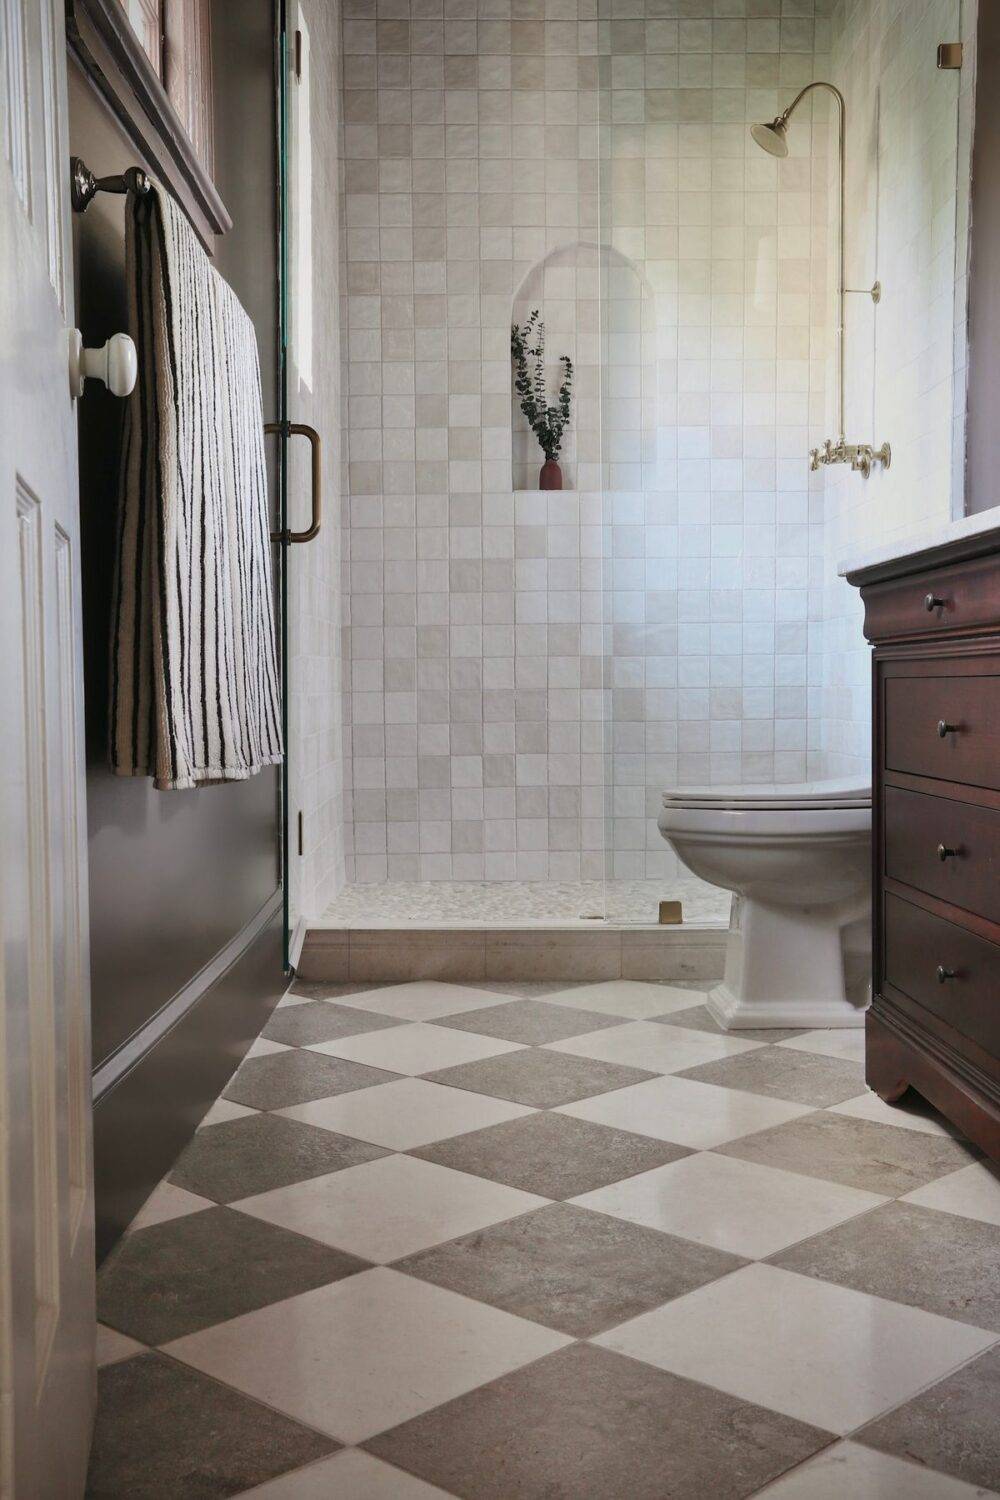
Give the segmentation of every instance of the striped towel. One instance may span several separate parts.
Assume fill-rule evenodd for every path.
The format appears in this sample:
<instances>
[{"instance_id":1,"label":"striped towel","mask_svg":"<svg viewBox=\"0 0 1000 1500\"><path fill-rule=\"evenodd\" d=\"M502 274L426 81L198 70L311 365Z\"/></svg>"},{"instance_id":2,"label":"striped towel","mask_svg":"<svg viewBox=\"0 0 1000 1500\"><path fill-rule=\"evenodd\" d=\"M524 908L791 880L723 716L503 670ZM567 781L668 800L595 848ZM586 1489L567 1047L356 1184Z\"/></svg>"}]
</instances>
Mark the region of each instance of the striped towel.
<instances>
[{"instance_id":1,"label":"striped towel","mask_svg":"<svg viewBox=\"0 0 1000 1500\"><path fill-rule=\"evenodd\" d=\"M131 325L139 356L139 386L127 405L123 444L117 567L111 655L110 755L112 771L120 775L152 775L157 789L186 789L205 782L241 780L282 759L259 361L253 325L232 290L210 264L186 218L169 194L154 185L145 196L128 195L126 243Z\"/></svg>"}]
</instances>

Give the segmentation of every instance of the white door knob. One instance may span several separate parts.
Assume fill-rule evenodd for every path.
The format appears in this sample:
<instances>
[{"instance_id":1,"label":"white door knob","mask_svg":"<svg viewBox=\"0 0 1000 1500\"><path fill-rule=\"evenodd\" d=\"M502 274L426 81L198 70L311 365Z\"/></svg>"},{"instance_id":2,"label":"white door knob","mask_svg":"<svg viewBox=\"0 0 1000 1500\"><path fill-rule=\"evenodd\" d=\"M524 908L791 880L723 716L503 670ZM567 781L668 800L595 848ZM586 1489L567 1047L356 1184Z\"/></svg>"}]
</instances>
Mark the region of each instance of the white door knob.
<instances>
[{"instance_id":1,"label":"white door knob","mask_svg":"<svg viewBox=\"0 0 1000 1500\"><path fill-rule=\"evenodd\" d=\"M73 400L83 395L85 379L90 378L100 379L115 396L125 397L134 390L137 378L137 352L133 341L127 334L116 333L101 348L83 348L81 331L72 328L69 333L69 348L68 355L70 392Z\"/></svg>"}]
</instances>

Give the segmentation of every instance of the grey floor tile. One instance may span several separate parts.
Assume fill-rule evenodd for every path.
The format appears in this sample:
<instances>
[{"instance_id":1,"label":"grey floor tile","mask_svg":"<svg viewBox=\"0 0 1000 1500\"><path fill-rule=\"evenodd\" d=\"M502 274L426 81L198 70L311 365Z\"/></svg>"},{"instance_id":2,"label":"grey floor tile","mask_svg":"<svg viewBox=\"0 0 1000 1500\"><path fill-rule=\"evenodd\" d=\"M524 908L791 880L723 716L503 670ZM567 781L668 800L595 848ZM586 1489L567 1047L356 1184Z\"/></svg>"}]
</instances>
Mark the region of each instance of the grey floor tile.
<instances>
[{"instance_id":1,"label":"grey floor tile","mask_svg":"<svg viewBox=\"0 0 1000 1500\"><path fill-rule=\"evenodd\" d=\"M394 1268L582 1339L595 1334L718 1278L746 1263L739 1257L575 1206L558 1202L397 1262Z\"/></svg>"},{"instance_id":2,"label":"grey floor tile","mask_svg":"<svg viewBox=\"0 0 1000 1500\"><path fill-rule=\"evenodd\" d=\"M327 1245L225 1207L215 1207L127 1235L102 1268L98 1280L98 1321L153 1346L343 1278L365 1268L366 1262Z\"/></svg>"},{"instance_id":3,"label":"grey floor tile","mask_svg":"<svg viewBox=\"0 0 1000 1500\"><path fill-rule=\"evenodd\" d=\"M1000 1333L1000 1227L903 1202L892 1202L773 1256L773 1264Z\"/></svg>"},{"instance_id":4,"label":"grey floor tile","mask_svg":"<svg viewBox=\"0 0 1000 1500\"><path fill-rule=\"evenodd\" d=\"M290 993L315 999L335 1000L348 995L359 995L383 987L377 984L359 981L339 982L320 980L310 981L297 979L290 987Z\"/></svg>"},{"instance_id":5,"label":"grey floor tile","mask_svg":"<svg viewBox=\"0 0 1000 1500\"><path fill-rule=\"evenodd\" d=\"M827 1444L830 1436L816 1429L639 1362L587 1345L573 1345L377 1437L364 1445L377 1455L430 1482L473 1500L659 1500L738 1500Z\"/></svg>"},{"instance_id":6,"label":"grey floor tile","mask_svg":"<svg viewBox=\"0 0 1000 1500\"><path fill-rule=\"evenodd\" d=\"M109 1366L100 1372L97 1413L86 1496L92 1500L210 1500L236 1495L339 1449L340 1444L211 1379L162 1355L151 1353Z\"/></svg>"},{"instance_id":7,"label":"grey floor tile","mask_svg":"<svg viewBox=\"0 0 1000 1500\"><path fill-rule=\"evenodd\" d=\"M324 1129L271 1114L257 1114L206 1128L196 1134L182 1153L169 1179L173 1184L222 1204L374 1159L386 1153L383 1148Z\"/></svg>"},{"instance_id":8,"label":"grey floor tile","mask_svg":"<svg viewBox=\"0 0 1000 1500\"><path fill-rule=\"evenodd\" d=\"M586 1010L577 1010L567 1006L546 1004L541 1000L526 998L496 1006L447 1017L438 1024L531 1045L539 1045L612 1026L623 1024L623 1018Z\"/></svg>"},{"instance_id":9,"label":"grey floor tile","mask_svg":"<svg viewBox=\"0 0 1000 1500\"><path fill-rule=\"evenodd\" d=\"M804 1033L799 1029L745 1028L729 1030L719 1025L705 1004L700 1004L688 1009L650 1018L662 1024L674 1025L693 1030L702 1030L713 1034L730 1036L738 1040L759 1041L767 1043L776 1043Z\"/></svg>"},{"instance_id":10,"label":"grey floor tile","mask_svg":"<svg viewBox=\"0 0 1000 1500\"><path fill-rule=\"evenodd\" d=\"M451 1067L424 1075L432 1081L540 1108L550 1108L660 1076L639 1068L541 1050L531 1049Z\"/></svg>"},{"instance_id":11,"label":"grey floor tile","mask_svg":"<svg viewBox=\"0 0 1000 1500\"><path fill-rule=\"evenodd\" d=\"M863 1068L855 1063L780 1047L767 1047L745 1052L719 1061L701 1064L681 1072L678 1076L822 1108L865 1093Z\"/></svg>"},{"instance_id":12,"label":"grey floor tile","mask_svg":"<svg viewBox=\"0 0 1000 1500\"><path fill-rule=\"evenodd\" d=\"M890 1196L901 1195L968 1164L976 1158L964 1144L951 1139L833 1113L819 1112L760 1131L716 1148L723 1154L839 1183L843 1185Z\"/></svg>"},{"instance_id":13,"label":"grey floor tile","mask_svg":"<svg viewBox=\"0 0 1000 1500\"><path fill-rule=\"evenodd\" d=\"M274 1110L394 1080L399 1074L324 1054L297 1049L246 1059L226 1089L223 1098L260 1110Z\"/></svg>"},{"instance_id":14,"label":"grey floor tile","mask_svg":"<svg viewBox=\"0 0 1000 1500\"><path fill-rule=\"evenodd\" d=\"M273 1012L271 1018L261 1034L268 1039L292 1046L304 1046L402 1024L398 1019L354 1006L341 1006L329 1000L317 999L299 1005L279 1008Z\"/></svg>"},{"instance_id":15,"label":"grey floor tile","mask_svg":"<svg viewBox=\"0 0 1000 1500\"><path fill-rule=\"evenodd\" d=\"M915 1461L927 1467L992 1490L1000 1489L1000 1348L993 1348L925 1391L911 1401L862 1429L854 1440L878 1450Z\"/></svg>"},{"instance_id":16,"label":"grey floor tile","mask_svg":"<svg viewBox=\"0 0 1000 1500\"><path fill-rule=\"evenodd\" d=\"M568 1116L545 1112L494 1125L411 1151L413 1155L553 1199L569 1198L689 1155L686 1147Z\"/></svg>"}]
</instances>

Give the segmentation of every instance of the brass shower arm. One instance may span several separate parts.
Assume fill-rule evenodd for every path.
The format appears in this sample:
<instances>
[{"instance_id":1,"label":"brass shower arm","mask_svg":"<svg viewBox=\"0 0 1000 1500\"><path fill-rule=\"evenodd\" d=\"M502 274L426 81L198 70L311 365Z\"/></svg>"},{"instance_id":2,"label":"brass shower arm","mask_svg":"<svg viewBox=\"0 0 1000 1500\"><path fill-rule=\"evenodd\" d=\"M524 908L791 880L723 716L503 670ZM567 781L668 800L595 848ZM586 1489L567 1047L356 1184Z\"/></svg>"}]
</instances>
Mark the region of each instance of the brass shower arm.
<instances>
[{"instance_id":1,"label":"brass shower arm","mask_svg":"<svg viewBox=\"0 0 1000 1500\"><path fill-rule=\"evenodd\" d=\"M847 444L845 437L845 301L847 293L870 296L873 303L879 303L882 287L877 279L870 288L847 288L845 282L845 130L846 108L844 97L838 88L825 80L814 80L801 89L788 106L771 123L750 125L750 133L756 144L775 157L786 157L788 152L787 133L788 121L802 100L813 90L822 89L834 96L838 111L838 155L839 181L837 355L837 439L825 439L822 447L810 450L810 470L816 472L822 465L849 464L852 470L868 478L875 464L887 469L891 461L891 451L888 442L875 449L871 444Z\"/></svg>"},{"instance_id":2,"label":"brass shower arm","mask_svg":"<svg viewBox=\"0 0 1000 1500\"><path fill-rule=\"evenodd\" d=\"M838 112L839 223L838 231L838 316L837 339L838 378L837 397L837 433L842 443L845 435L845 329L846 323L845 226L846 193L845 174L845 130L846 106L843 94L837 87L823 80L816 80L806 85L796 96L785 112L787 120L807 94L816 89L827 90L836 100Z\"/></svg>"},{"instance_id":3,"label":"brass shower arm","mask_svg":"<svg viewBox=\"0 0 1000 1500\"><path fill-rule=\"evenodd\" d=\"M843 117L845 106L844 96L836 86L824 80L814 80L804 86L778 118L786 123L804 97L814 89L824 89L831 93L837 99L841 116Z\"/></svg>"}]
</instances>

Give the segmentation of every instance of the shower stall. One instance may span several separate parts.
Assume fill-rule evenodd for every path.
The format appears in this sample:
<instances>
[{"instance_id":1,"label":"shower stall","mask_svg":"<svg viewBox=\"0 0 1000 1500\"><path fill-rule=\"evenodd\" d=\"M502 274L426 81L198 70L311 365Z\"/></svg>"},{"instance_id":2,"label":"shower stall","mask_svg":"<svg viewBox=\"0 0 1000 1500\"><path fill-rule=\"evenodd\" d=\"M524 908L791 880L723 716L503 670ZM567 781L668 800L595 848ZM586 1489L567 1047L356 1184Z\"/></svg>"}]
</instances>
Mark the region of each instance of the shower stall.
<instances>
[{"instance_id":1,"label":"shower stall","mask_svg":"<svg viewBox=\"0 0 1000 1500\"><path fill-rule=\"evenodd\" d=\"M931 151L938 201L909 202L883 238L938 225L942 293L957 299L962 263L959 75L935 77L930 35L961 27L959 0L924 6L912 34L895 35L877 5L615 5L480 6L478 14L402 1L387 20L365 3L346 8L341 29L343 110L338 213L342 427L340 571L319 582L341 591L341 634L322 691L338 693L338 790L328 804L324 865L297 902L312 926L657 924L662 903L680 902L685 926L726 924L730 898L686 873L656 829L662 793L677 786L786 782L865 771L858 624L836 583L835 550L865 508L857 474L810 470L808 452L838 427L838 246L844 233L849 287L869 288L879 271L880 172L898 151ZM846 425L868 443L887 435L894 399L883 377L898 358L906 316L886 275L884 303L849 296ZM538 489L542 454L513 393L509 330L539 310L553 400L563 355L574 361L572 420L561 455L563 489ZM842 217L836 92L807 86L828 77L848 95L847 222ZM872 44L899 49L893 89L859 63ZM773 119L785 154L759 149L748 127ZM890 476L875 475L882 505L893 502ZM945 235L940 201L951 193L952 231ZM805 89L792 118L779 115Z\"/></svg>"}]
</instances>

